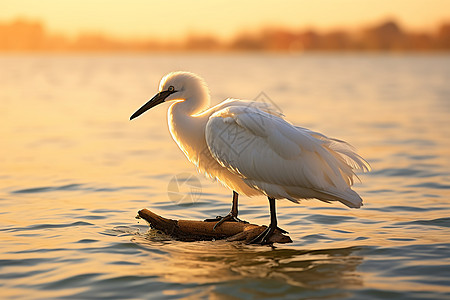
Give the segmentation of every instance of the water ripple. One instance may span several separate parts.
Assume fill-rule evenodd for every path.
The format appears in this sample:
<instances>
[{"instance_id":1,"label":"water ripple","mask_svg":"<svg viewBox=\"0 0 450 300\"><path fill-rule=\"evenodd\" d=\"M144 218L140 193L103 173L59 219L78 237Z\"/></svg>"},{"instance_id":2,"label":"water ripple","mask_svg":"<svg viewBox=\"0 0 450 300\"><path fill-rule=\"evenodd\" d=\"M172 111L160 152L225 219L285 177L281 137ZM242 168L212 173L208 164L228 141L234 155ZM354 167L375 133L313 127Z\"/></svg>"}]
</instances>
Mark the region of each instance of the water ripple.
<instances>
[{"instance_id":1,"label":"water ripple","mask_svg":"<svg viewBox=\"0 0 450 300\"><path fill-rule=\"evenodd\" d=\"M51 262L52 260L53 259L39 258L25 258L23 259L0 259L0 264L2 267L13 266L33 266L45 263Z\"/></svg>"},{"instance_id":2,"label":"water ripple","mask_svg":"<svg viewBox=\"0 0 450 300\"><path fill-rule=\"evenodd\" d=\"M305 218L315 223L326 224L338 224L356 219L354 217L346 216L337 216L327 215L315 214L305 217Z\"/></svg>"},{"instance_id":3,"label":"water ripple","mask_svg":"<svg viewBox=\"0 0 450 300\"><path fill-rule=\"evenodd\" d=\"M450 218L436 218L438 219L424 220L417 220L409 222L402 222L396 224L398 225L420 225L433 226L446 227L450 227Z\"/></svg>"},{"instance_id":4,"label":"water ripple","mask_svg":"<svg viewBox=\"0 0 450 300\"><path fill-rule=\"evenodd\" d=\"M40 230L45 229L64 228L68 227L85 226L92 226L93 224L86 222L82 221L79 221L71 223L55 224L42 224L32 225L25 227L20 227L6 228L0 229L0 231L19 231Z\"/></svg>"},{"instance_id":5,"label":"water ripple","mask_svg":"<svg viewBox=\"0 0 450 300\"><path fill-rule=\"evenodd\" d=\"M442 174L430 172L431 171L427 170L415 169L411 167L407 167L409 168L388 168L377 170L372 171L370 175L376 176L380 176L401 177L416 177L423 178L437 176L441 175Z\"/></svg>"},{"instance_id":6,"label":"water ripple","mask_svg":"<svg viewBox=\"0 0 450 300\"><path fill-rule=\"evenodd\" d=\"M427 182L418 184L411 185L407 185L407 187L425 188L438 189L450 189L450 185L446 184L444 184L436 182Z\"/></svg>"},{"instance_id":7,"label":"water ripple","mask_svg":"<svg viewBox=\"0 0 450 300\"><path fill-rule=\"evenodd\" d=\"M62 191L62 190L66 191L75 190L79 190L82 186L82 184L67 184L69 185L58 186L48 187L50 186L44 187L40 187L23 189L10 192L13 194L28 193L38 193L56 191Z\"/></svg>"},{"instance_id":8,"label":"water ripple","mask_svg":"<svg viewBox=\"0 0 450 300\"><path fill-rule=\"evenodd\" d=\"M415 212L422 212L431 210L428 208L419 207L407 206L384 206L382 207L375 207L365 208L368 210L374 210L384 212L398 212L402 211ZM437 208L432 208L435 209Z\"/></svg>"},{"instance_id":9,"label":"water ripple","mask_svg":"<svg viewBox=\"0 0 450 300\"><path fill-rule=\"evenodd\" d=\"M9 192L12 194L27 194L40 193L60 191L77 191L100 192L113 192L134 189L138 189L149 188L144 186L131 186L109 187L94 187L83 184L73 183L75 184L70 184L58 186L51 186L39 187L23 189L16 190Z\"/></svg>"},{"instance_id":10,"label":"water ripple","mask_svg":"<svg viewBox=\"0 0 450 300\"><path fill-rule=\"evenodd\" d=\"M37 287L44 289L53 289L70 288L86 286L88 284L92 282L98 277L104 274L100 273L88 273L86 274L81 274L69 277L56 281L48 283L40 284Z\"/></svg>"}]
</instances>

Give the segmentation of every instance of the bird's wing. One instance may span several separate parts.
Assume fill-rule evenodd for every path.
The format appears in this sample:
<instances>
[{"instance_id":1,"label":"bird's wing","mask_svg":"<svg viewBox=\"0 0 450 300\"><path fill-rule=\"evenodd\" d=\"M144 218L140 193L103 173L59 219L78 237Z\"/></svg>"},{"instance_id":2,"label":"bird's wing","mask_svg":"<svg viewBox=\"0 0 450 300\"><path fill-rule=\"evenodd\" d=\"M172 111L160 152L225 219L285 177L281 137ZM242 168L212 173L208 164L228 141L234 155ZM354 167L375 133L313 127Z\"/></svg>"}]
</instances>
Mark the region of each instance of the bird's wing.
<instances>
[{"instance_id":1,"label":"bird's wing","mask_svg":"<svg viewBox=\"0 0 450 300\"><path fill-rule=\"evenodd\" d=\"M331 197L324 196L321 200L338 200L350 206L357 206L361 199L356 195L347 195L353 182L354 170L358 168L363 169L367 168L367 163L342 141L330 139L323 135L304 128L294 126L278 116L251 106L230 106L218 111L211 116L206 126L206 139L208 147L213 157L223 166L257 188L264 184L284 189L284 195L280 191L280 196L293 200L300 198L320 197L313 193L304 192L309 190L328 195ZM296 195L295 189L301 188L298 193L305 195ZM343 201L351 201L350 205Z\"/></svg>"},{"instance_id":2,"label":"bird's wing","mask_svg":"<svg viewBox=\"0 0 450 300\"><path fill-rule=\"evenodd\" d=\"M235 106L245 107L258 109L260 110L276 116L283 117L283 113L278 109L269 103L244 100L229 98L215 106L212 107L205 111L200 113L199 115L205 114L207 115L211 115L215 113L228 107Z\"/></svg>"}]
</instances>

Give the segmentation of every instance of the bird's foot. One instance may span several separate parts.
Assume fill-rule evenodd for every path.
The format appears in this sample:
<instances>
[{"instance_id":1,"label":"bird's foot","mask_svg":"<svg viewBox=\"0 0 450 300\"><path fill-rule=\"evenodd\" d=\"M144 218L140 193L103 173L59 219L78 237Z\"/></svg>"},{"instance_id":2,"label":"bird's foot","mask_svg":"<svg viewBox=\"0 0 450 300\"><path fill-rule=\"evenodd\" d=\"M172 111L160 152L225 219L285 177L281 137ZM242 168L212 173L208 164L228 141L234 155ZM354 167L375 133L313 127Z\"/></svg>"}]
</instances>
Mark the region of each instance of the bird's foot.
<instances>
[{"instance_id":1,"label":"bird's foot","mask_svg":"<svg viewBox=\"0 0 450 300\"><path fill-rule=\"evenodd\" d=\"M212 219L206 219L203 221L208 222L218 222L214 225L213 230L214 230L223 223L227 221L236 222L248 223L249 222L240 219L236 216L230 213L224 217L218 216L216 218Z\"/></svg>"},{"instance_id":2,"label":"bird's foot","mask_svg":"<svg viewBox=\"0 0 450 300\"><path fill-rule=\"evenodd\" d=\"M273 243L269 242L269 238L272 236L276 229L277 229L283 233L287 234L288 232L276 226L275 227L269 226L262 232L248 243L249 244L257 244L264 245L271 244Z\"/></svg>"},{"instance_id":3,"label":"bird's foot","mask_svg":"<svg viewBox=\"0 0 450 300\"><path fill-rule=\"evenodd\" d=\"M269 226L262 232L248 243L249 244L256 244L265 245L270 244L272 243L268 242L269 239L273 234L276 228L277 227L273 227Z\"/></svg>"}]
</instances>

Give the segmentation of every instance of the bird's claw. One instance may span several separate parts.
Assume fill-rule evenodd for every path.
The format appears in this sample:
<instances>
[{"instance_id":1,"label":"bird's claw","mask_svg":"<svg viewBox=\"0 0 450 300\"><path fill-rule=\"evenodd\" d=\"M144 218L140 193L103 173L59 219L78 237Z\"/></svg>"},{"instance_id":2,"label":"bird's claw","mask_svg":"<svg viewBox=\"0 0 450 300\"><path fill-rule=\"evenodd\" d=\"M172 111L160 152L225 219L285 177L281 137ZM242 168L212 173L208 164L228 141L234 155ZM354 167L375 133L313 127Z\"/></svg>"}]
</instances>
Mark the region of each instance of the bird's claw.
<instances>
[{"instance_id":1,"label":"bird's claw","mask_svg":"<svg viewBox=\"0 0 450 300\"><path fill-rule=\"evenodd\" d=\"M287 230L282 229L279 227L277 227L278 230L285 234L289 234L289 232L285 231Z\"/></svg>"},{"instance_id":2,"label":"bird's claw","mask_svg":"<svg viewBox=\"0 0 450 300\"><path fill-rule=\"evenodd\" d=\"M215 217L217 218L209 218L204 220L204 222L216 222L223 218L224 217L218 216Z\"/></svg>"},{"instance_id":3,"label":"bird's claw","mask_svg":"<svg viewBox=\"0 0 450 300\"><path fill-rule=\"evenodd\" d=\"M223 223L227 221L236 222L249 223L246 221L244 221L238 218L238 217L231 214L228 214L228 215L222 218L214 225L213 230L214 230Z\"/></svg>"},{"instance_id":4,"label":"bird's claw","mask_svg":"<svg viewBox=\"0 0 450 300\"><path fill-rule=\"evenodd\" d=\"M247 223L249 222L240 219L236 216L230 213L224 217L218 216L214 219L206 219L203 221L208 222L218 222L214 225L213 230L214 230L223 223L227 221L234 222L238 222Z\"/></svg>"},{"instance_id":5,"label":"bird's claw","mask_svg":"<svg viewBox=\"0 0 450 300\"><path fill-rule=\"evenodd\" d=\"M269 238L272 236L276 229L277 229L283 233L287 234L288 232L278 227L273 227L269 226L262 232L248 243L249 244L258 244L263 245L274 244L270 242L269 243Z\"/></svg>"},{"instance_id":6,"label":"bird's claw","mask_svg":"<svg viewBox=\"0 0 450 300\"><path fill-rule=\"evenodd\" d=\"M268 243L269 238L273 235L273 232L277 229L269 226L262 232L248 243L249 244L258 244L262 245L273 244L269 242Z\"/></svg>"}]
</instances>

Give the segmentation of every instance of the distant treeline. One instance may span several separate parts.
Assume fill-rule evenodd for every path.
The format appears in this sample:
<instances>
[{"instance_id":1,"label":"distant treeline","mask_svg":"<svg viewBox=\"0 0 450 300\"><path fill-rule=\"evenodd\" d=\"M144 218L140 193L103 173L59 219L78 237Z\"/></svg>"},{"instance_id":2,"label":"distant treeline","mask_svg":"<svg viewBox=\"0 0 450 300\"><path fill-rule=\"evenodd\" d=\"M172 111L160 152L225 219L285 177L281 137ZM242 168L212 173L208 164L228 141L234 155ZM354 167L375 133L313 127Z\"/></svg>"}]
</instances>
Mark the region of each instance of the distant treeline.
<instances>
[{"instance_id":1,"label":"distant treeline","mask_svg":"<svg viewBox=\"0 0 450 300\"><path fill-rule=\"evenodd\" d=\"M75 38L69 38L65 35L49 33L41 22L18 19L8 23L0 23L0 51L5 52L31 51L50 52L85 52L100 51L125 52L174 51L214 51L218 52L243 51L297 52L306 51L446 51L450 51L450 23L441 24L433 32L406 32L394 21L387 21L375 26L369 27L354 31L337 30L326 32L320 32L313 30L300 30L269 28L262 29L258 32L237 34L234 38L227 42L209 35L193 35L181 40L168 43L161 42L156 39L149 38L145 40L127 40L115 38L102 34L81 34Z\"/></svg>"}]
</instances>

